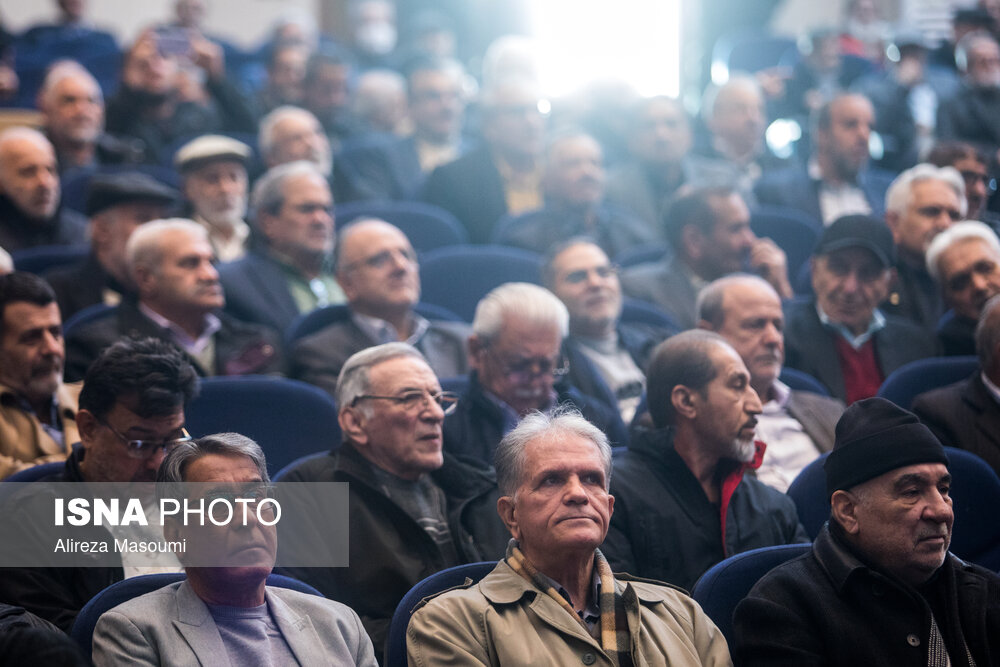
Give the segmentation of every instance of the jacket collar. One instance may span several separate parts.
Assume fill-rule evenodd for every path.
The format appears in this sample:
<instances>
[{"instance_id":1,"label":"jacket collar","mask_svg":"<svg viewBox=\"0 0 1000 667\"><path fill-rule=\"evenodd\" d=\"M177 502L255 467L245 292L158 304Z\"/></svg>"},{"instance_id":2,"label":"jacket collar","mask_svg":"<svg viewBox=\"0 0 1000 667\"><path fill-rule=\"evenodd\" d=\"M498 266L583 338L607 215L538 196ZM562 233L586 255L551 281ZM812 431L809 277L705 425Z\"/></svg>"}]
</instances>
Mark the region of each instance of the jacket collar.
<instances>
[{"instance_id":1,"label":"jacket collar","mask_svg":"<svg viewBox=\"0 0 1000 667\"><path fill-rule=\"evenodd\" d=\"M505 560L501 560L493 570L479 582L479 588L483 595L493 604L512 604L527 596L534 599L547 597L544 593L536 588L528 581L514 571ZM627 597L635 596L639 601L651 604L663 601L663 596L641 587L632 587L628 577L621 579L619 575L615 575L615 585L616 591Z\"/></svg>"}]
</instances>

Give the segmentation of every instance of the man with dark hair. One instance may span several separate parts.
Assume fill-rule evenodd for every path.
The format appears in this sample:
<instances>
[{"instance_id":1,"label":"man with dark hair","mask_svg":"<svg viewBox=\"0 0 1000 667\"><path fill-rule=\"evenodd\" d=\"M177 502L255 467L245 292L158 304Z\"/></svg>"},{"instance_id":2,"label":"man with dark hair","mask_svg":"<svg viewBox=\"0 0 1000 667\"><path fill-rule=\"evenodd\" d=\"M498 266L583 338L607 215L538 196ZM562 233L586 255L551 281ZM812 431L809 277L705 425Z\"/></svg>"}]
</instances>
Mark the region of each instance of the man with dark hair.
<instances>
[{"instance_id":1,"label":"man with dark hair","mask_svg":"<svg viewBox=\"0 0 1000 667\"><path fill-rule=\"evenodd\" d=\"M350 89L353 72L353 66L347 54L328 45L322 45L319 51L313 54L306 63L303 85L304 92L303 105L318 120L330 143L334 148L338 148L343 140L358 131L358 124L349 113Z\"/></svg>"},{"instance_id":2,"label":"man with dark hair","mask_svg":"<svg viewBox=\"0 0 1000 667\"><path fill-rule=\"evenodd\" d=\"M934 355L934 341L916 325L906 320L883 314L878 307L888 294L896 251L891 232L882 220L862 215L851 215L841 218L825 229L815 249L811 260L813 299L789 304L786 310L786 362L789 367L808 373L826 385L832 395L849 405L859 399L873 396L887 375L907 362Z\"/></svg>"},{"instance_id":3,"label":"man with dark hair","mask_svg":"<svg viewBox=\"0 0 1000 667\"><path fill-rule=\"evenodd\" d=\"M135 287L129 273L125 253L126 244L132 233L142 224L165 216L171 206L177 199L179 193L148 176L137 171L96 175L91 181L86 207L89 223L91 252L83 262L66 267L58 267L46 273L45 278L52 285L64 320L86 307L102 303L116 305L123 297L134 293Z\"/></svg>"},{"instance_id":4,"label":"man with dark hair","mask_svg":"<svg viewBox=\"0 0 1000 667\"><path fill-rule=\"evenodd\" d=\"M963 85L955 95L941 104L938 109L936 132L939 138L971 142L996 157L997 150L1000 145L1000 134L992 120L1000 111L1000 45L994 35L984 30L968 33L959 40L955 52L955 60L963 79Z\"/></svg>"},{"instance_id":5,"label":"man with dark hair","mask_svg":"<svg viewBox=\"0 0 1000 667\"><path fill-rule=\"evenodd\" d=\"M74 448L62 471L43 480L52 482L125 483L152 482L165 453L190 438L184 428L184 408L197 392L198 376L181 351L168 343L152 339L122 341L111 346L92 364L86 376L77 417L81 447ZM0 570L0 600L21 606L68 632L82 606L105 587L126 577L146 573L142 568L129 564L127 554L123 554L123 562L117 567L23 568ZM25 536L36 535L32 526L18 526ZM104 527L95 527L97 538L108 539ZM5 545L10 549L27 548L22 543Z\"/></svg>"},{"instance_id":6,"label":"man with dark hair","mask_svg":"<svg viewBox=\"0 0 1000 667\"><path fill-rule=\"evenodd\" d=\"M274 505L259 502L250 506L245 523L198 527L196 522L167 517L162 532L167 541L184 540L185 580L120 604L101 616L94 631L94 663L103 667L143 664L152 665L213 664L226 659L232 664L246 664L255 660L267 660L267 664L323 664L376 666L371 643L356 613L340 603L303 592L265 585L277 555L277 526L263 523L265 518L278 522ZM164 459L156 481L169 489L186 482L213 498L230 490L244 497L261 492L269 481L264 454L259 445L247 437L234 433L219 433L181 444Z\"/></svg>"},{"instance_id":7,"label":"man with dark hair","mask_svg":"<svg viewBox=\"0 0 1000 667\"><path fill-rule=\"evenodd\" d=\"M735 553L770 545L809 542L791 499L746 473L760 466L766 445L755 439L755 428L762 404L752 386L750 375L738 354L719 334L698 330L679 334L658 345L648 366L647 397L654 429L635 434L625 454L616 459L610 485L616 506L604 548L613 569L674 584L690 590L697 579L714 564Z\"/></svg>"},{"instance_id":8,"label":"man with dark hair","mask_svg":"<svg viewBox=\"0 0 1000 667\"><path fill-rule=\"evenodd\" d=\"M740 665L860 665L929 666L995 664L1000 653L1000 577L984 568L963 561L948 553L954 519L948 458L940 442L915 416L883 398L870 398L850 406L838 424L835 448L825 463L826 487L831 505L830 519L817 537L809 553L781 565L763 577L735 609L733 654Z\"/></svg>"},{"instance_id":9,"label":"man with dark hair","mask_svg":"<svg viewBox=\"0 0 1000 667\"><path fill-rule=\"evenodd\" d=\"M0 479L33 465L65 459L78 436L76 419L79 385L64 385L62 381L65 354L60 313L51 287L41 278L29 273L16 272L0 276Z\"/></svg>"},{"instance_id":10,"label":"man with dark hair","mask_svg":"<svg viewBox=\"0 0 1000 667\"><path fill-rule=\"evenodd\" d=\"M352 355L342 368L335 392L344 444L322 457L301 463L283 478L287 482L349 482L350 530L348 568L288 568L288 572L357 611L374 643L377 657L381 659L393 610L408 590L425 577L447 567L499 557L506 542L505 532L494 511L498 497L493 472L468 465L442 450L442 423L455 404L455 395L442 392L437 378L418 350L404 343L395 342L372 347ZM329 529L323 507L316 507L314 535L298 533L288 546L295 550L327 550L328 546L314 544L316 537Z\"/></svg>"},{"instance_id":11,"label":"man with dark hair","mask_svg":"<svg viewBox=\"0 0 1000 667\"><path fill-rule=\"evenodd\" d=\"M749 209L741 196L729 186L707 186L683 190L671 203L664 216L664 229L673 252L660 262L635 265L622 274L622 286L628 296L654 303L673 317L679 326L686 329L697 325L695 304L698 291L710 282L727 274L747 270L758 273L768 281L783 298L790 298L793 292L787 274L787 260L783 251L770 239L758 238L751 229Z\"/></svg>"},{"instance_id":12,"label":"man with dark hair","mask_svg":"<svg viewBox=\"0 0 1000 667\"><path fill-rule=\"evenodd\" d=\"M544 207L509 218L503 218L498 224L495 239L497 243L539 251L567 238L583 234L590 236L610 255L614 256L627 249L654 242L657 235L641 220L628 211L604 203L605 174L602 148L594 138L581 130L568 129L550 139L542 157L542 183Z\"/></svg>"},{"instance_id":13,"label":"man with dark hair","mask_svg":"<svg viewBox=\"0 0 1000 667\"><path fill-rule=\"evenodd\" d=\"M990 194L991 175L989 169L990 159L985 153L968 142L946 141L935 145L926 157L926 161L939 167L950 166L958 170L964 181L967 206L966 219L986 222L996 229L1000 222L996 213L986 210Z\"/></svg>"},{"instance_id":14,"label":"man with dark hair","mask_svg":"<svg viewBox=\"0 0 1000 667\"><path fill-rule=\"evenodd\" d=\"M552 414L532 413L504 438L497 449L496 466L501 494L496 509L513 538L508 544L505 556L481 582L458 587L419 604L407 629L407 651L411 665L569 665L580 661L601 666L667 664L677 667L718 667L731 664L723 635L693 600L674 588L615 573L600 549L617 504L608 489L612 453L606 436L575 411L559 410Z\"/></svg>"},{"instance_id":15,"label":"man with dark hair","mask_svg":"<svg viewBox=\"0 0 1000 667\"><path fill-rule=\"evenodd\" d=\"M759 203L795 208L826 226L843 215L861 213L879 216L884 212L884 197L893 174L866 168L869 158L869 141L874 120L874 111L869 100L862 95L851 93L840 93L822 106L815 114L813 134L814 152L805 169L794 168L765 175L756 185L755 192Z\"/></svg>"}]
</instances>

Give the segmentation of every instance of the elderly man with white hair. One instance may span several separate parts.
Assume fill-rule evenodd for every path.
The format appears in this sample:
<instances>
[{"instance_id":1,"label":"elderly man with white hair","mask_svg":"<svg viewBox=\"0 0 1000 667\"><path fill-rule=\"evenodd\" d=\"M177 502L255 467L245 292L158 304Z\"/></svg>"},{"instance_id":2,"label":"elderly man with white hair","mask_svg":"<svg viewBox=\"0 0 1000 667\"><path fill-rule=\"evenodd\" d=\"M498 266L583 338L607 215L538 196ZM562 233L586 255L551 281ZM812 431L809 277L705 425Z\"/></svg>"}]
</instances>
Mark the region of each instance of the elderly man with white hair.
<instances>
[{"instance_id":1,"label":"elderly man with white hair","mask_svg":"<svg viewBox=\"0 0 1000 667\"><path fill-rule=\"evenodd\" d=\"M449 453L490 466L497 443L528 413L535 410L546 410L565 404L574 406L617 445L627 444L627 434L618 412L599 400L585 395L564 380L569 368L560 350L563 339L568 335L569 315L565 305L551 292L539 286L526 283L506 283L489 292L477 305L472 326L473 332L468 340L470 372L467 386L454 413L446 418L444 426L444 447Z\"/></svg>"},{"instance_id":2,"label":"elderly man with white hair","mask_svg":"<svg viewBox=\"0 0 1000 667\"><path fill-rule=\"evenodd\" d=\"M332 256L335 240L333 199L325 176L312 162L300 160L271 168L256 182L251 197L251 217L255 235L255 244L243 258L220 268L220 275L228 298L227 311L239 319L266 325L283 332L298 315L324 306L343 303L346 296L332 273Z\"/></svg>"},{"instance_id":3,"label":"elderly man with white hair","mask_svg":"<svg viewBox=\"0 0 1000 667\"><path fill-rule=\"evenodd\" d=\"M934 237L965 217L967 205L964 181L960 173L952 167L939 167L924 163L904 171L891 184L886 195L886 222L892 234L897 253L896 274L888 296L882 306L886 313L912 321L932 334L943 310L939 289L926 269L925 254Z\"/></svg>"},{"instance_id":4,"label":"elderly man with white hair","mask_svg":"<svg viewBox=\"0 0 1000 667\"><path fill-rule=\"evenodd\" d=\"M332 150L329 142L318 119L310 112L299 107L284 105L273 110L261 119L258 132L258 145L261 157L267 167L271 168L288 163L301 160L312 162L326 178L330 177L333 166Z\"/></svg>"},{"instance_id":5,"label":"elderly man with white hair","mask_svg":"<svg viewBox=\"0 0 1000 667\"><path fill-rule=\"evenodd\" d=\"M61 191L55 153L52 145L42 133L26 127L16 126L0 132L0 245L11 252L34 246L49 245L77 245L86 243L86 220L81 214L60 207Z\"/></svg>"},{"instance_id":6,"label":"elderly man with white hair","mask_svg":"<svg viewBox=\"0 0 1000 667\"><path fill-rule=\"evenodd\" d=\"M66 341L67 355L66 378L81 379L89 365L104 349L123 337L154 337L173 343L186 352L197 371L203 376L277 373L283 368L278 335L263 326L241 322L221 312L225 298L214 264L215 257L204 228L191 220L177 218L146 223L133 232L126 247L126 258L136 290L136 297L123 300L112 312L72 330Z\"/></svg>"},{"instance_id":7,"label":"elderly man with white hair","mask_svg":"<svg viewBox=\"0 0 1000 667\"><path fill-rule=\"evenodd\" d=\"M1000 292L1000 241L995 232L982 222L966 221L955 224L932 241L926 253L927 270L939 285L945 302L950 309L936 330L944 355L971 355L976 353L974 334L977 322L987 302Z\"/></svg>"}]
</instances>

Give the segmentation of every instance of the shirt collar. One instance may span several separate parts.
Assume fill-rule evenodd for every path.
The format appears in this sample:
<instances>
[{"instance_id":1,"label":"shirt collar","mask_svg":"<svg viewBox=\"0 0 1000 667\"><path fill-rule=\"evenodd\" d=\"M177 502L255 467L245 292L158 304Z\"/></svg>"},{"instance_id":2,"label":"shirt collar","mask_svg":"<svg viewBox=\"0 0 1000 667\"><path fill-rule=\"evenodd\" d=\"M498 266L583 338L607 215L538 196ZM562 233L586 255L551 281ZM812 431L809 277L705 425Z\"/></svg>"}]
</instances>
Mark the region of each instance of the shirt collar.
<instances>
[{"instance_id":1,"label":"shirt collar","mask_svg":"<svg viewBox=\"0 0 1000 667\"><path fill-rule=\"evenodd\" d=\"M591 588L587 604L582 613L578 612L584 622L590 624L600 620L600 579L597 566L592 568ZM537 571L538 578L552 589L557 591L571 606L572 601L568 592L563 586L543 573L539 571Z\"/></svg>"},{"instance_id":2,"label":"shirt collar","mask_svg":"<svg viewBox=\"0 0 1000 667\"><path fill-rule=\"evenodd\" d=\"M393 325L383 319L367 315L351 310L351 316L354 323L364 332L380 344L399 341L415 346L422 338L429 327L429 321L415 312L411 312L413 324L413 333L403 341Z\"/></svg>"},{"instance_id":3,"label":"shirt collar","mask_svg":"<svg viewBox=\"0 0 1000 667\"><path fill-rule=\"evenodd\" d=\"M828 317L817 302L816 308L819 319L824 326L840 335L856 350L858 350L879 331L883 329L886 325L886 321L884 315L876 308L873 312L872 317L866 330L861 334L856 336L847 327L842 324L834 322Z\"/></svg>"},{"instance_id":4,"label":"shirt collar","mask_svg":"<svg viewBox=\"0 0 1000 667\"><path fill-rule=\"evenodd\" d=\"M764 403L764 408L767 412L767 406L771 405L775 406L778 410L783 410L787 405L790 398L791 390L788 386L776 378L771 385L771 390L773 394L773 398Z\"/></svg>"},{"instance_id":5,"label":"shirt collar","mask_svg":"<svg viewBox=\"0 0 1000 667\"><path fill-rule=\"evenodd\" d=\"M147 317L162 328L168 331L175 342L188 352L196 354L204 350L211 341L213 335L221 329L221 322L218 317L211 313L205 315L201 334L196 338L191 338L186 332L173 322L169 320L140 302L138 306L139 310Z\"/></svg>"}]
</instances>

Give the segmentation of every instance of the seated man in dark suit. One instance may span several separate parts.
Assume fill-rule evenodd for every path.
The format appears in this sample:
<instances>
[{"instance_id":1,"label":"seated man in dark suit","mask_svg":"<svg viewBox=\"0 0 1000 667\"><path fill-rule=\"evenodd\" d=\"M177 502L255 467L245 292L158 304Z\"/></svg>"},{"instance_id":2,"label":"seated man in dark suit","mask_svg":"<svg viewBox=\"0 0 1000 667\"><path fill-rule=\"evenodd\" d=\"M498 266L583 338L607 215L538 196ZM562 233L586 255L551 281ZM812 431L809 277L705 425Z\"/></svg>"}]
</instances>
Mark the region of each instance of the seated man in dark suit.
<instances>
[{"instance_id":1,"label":"seated man in dark suit","mask_svg":"<svg viewBox=\"0 0 1000 667\"><path fill-rule=\"evenodd\" d=\"M185 429L184 409L197 392L198 376L184 354L173 345L156 339L128 340L113 344L88 370L77 416L81 446L73 449L62 471L41 481L80 483L146 483L155 481L157 470L167 452L190 438ZM81 608L95 595L108 586L125 578L147 573L124 553L116 565L100 565L97 553L81 554L81 567L20 567L0 570L0 600L21 606L68 632ZM23 525L22 521L31 521L23 512L13 525L27 536L36 536L36 525ZM90 539L107 541L112 534L104 526L85 531ZM29 547L24 541L16 542L9 538L0 544L0 549L22 550ZM50 543L43 542L51 554Z\"/></svg>"},{"instance_id":2,"label":"seated man in dark suit","mask_svg":"<svg viewBox=\"0 0 1000 667\"><path fill-rule=\"evenodd\" d=\"M330 664L376 667L372 644L354 611L340 603L303 592L265 585L277 555L277 517L273 504L246 504L244 525L231 521L199 528L197 522L168 517L163 527L163 537L169 541L184 541L185 580L124 602L101 615L94 630L93 661L99 666L206 664L246 664L260 659L276 665ZM188 483L217 498L228 491L244 498L257 491L245 487L267 487L269 480L264 453L256 442L237 433L221 433L178 445L163 461L156 482L166 485Z\"/></svg>"},{"instance_id":3,"label":"seated man in dark suit","mask_svg":"<svg viewBox=\"0 0 1000 667\"><path fill-rule=\"evenodd\" d=\"M407 66L408 114L413 126L412 134L405 137L367 137L348 143L338 157L339 168L350 183L349 190L359 198L381 200L408 200L416 197L426 177L436 168L460 157L464 148L461 133L465 102L463 91L464 72L460 64L452 60L424 57Z\"/></svg>"},{"instance_id":4,"label":"seated man in dark suit","mask_svg":"<svg viewBox=\"0 0 1000 667\"><path fill-rule=\"evenodd\" d=\"M852 215L841 218L825 229L816 247L811 262L814 298L789 304L786 313L785 345L787 365L807 373L824 383L832 395L850 404L859 399L874 396L887 375L907 362L934 355L935 347L932 339L915 324L879 312L878 306L888 294L895 249L890 231L882 221L869 216Z\"/></svg>"},{"instance_id":5,"label":"seated man in dark suit","mask_svg":"<svg viewBox=\"0 0 1000 667\"><path fill-rule=\"evenodd\" d=\"M606 205L603 200L605 175L601 147L594 138L580 130L568 130L550 139L543 156L542 184L545 204L543 208L510 218L502 218L497 227L495 242L539 252L570 237L584 235L591 237L607 254L614 256L630 248L654 242L657 235L641 220L626 210Z\"/></svg>"},{"instance_id":6,"label":"seated man in dark suit","mask_svg":"<svg viewBox=\"0 0 1000 667\"><path fill-rule=\"evenodd\" d=\"M562 404L573 404L590 421L603 430L615 445L627 443L627 433L616 409L599 400L585 395L564 380L569 368L560 351L562 342L568 333L569 316L566 307L548 290L529 283L506 283L489 292L477 306L468 345L470 366L469 383L454 412L444 420L444 447L448 452L485 466L492 466L494 450L503 436L532 410L547 410Z\"/></svg>"},{"instance_id":7,"label":"seated man in dark suit","mask_svg":"<svg viewBox=\"0 0 1000 667\"><path fill-rule=\"evenodd\" d=\"M995 36L986 30L978 30L967 34L958 43L955 50L955 60L963 77L963 84L958 93L950 99L942 101L938 109L936 132L939 138L966 141L980 147L996 159L996 152L1000 144L1000 132L993 120L1000 111L1000 47Z\"/></svg>"},{"instance_id":8,"label":"seated man in dark suit","mask_svg":"<svg viewBox=\"0 0 1000 667\"><path fill-rule=\"evenodd\" d=\"M67 339L67 378L81 379L91 362L108 346L123 337L155 337L172 342L184 350L201 375L238 375L282 372L283 366L278 336L266 327L237 320L219 311L225 305L225 297L214 266L214 255L204 227L186 218L148 222L133 233L125 250L131 275L137 291L136 298L126 300L105 317L80 325Z\"/></svg>"},{"instance_id":9,"label":"seated man in dark suit","mask_svg":"<svg viewBox=\"0 0 1000 667\"><path fill-rule=\"evenodd\" d=\"M843 215L855 213L868 213L879 216L883 213L885 194L892 177L890 173L866 168L869 158L869 141L875 113L869 100L861 95L842 93L823 105L815 115L813 132L814 153L805 169L797 168L766 174L755 186L758 203L796 208L826 226Z\"/></svg>"},{"instance_id":10,"label":"seated man in dark suit","mask_svg":"<svg viewBox=\"0 0 1000 667\"><path fill-rule=\"evenodd\" d=\"M21 126L13 126L0 133L0 246L11 252L35 246L54 245L82 245L86 243L86 221L80 214L61 206L61 190L54 148L47 138L36 130Z\"/></svg>"},{"instance_id":11,"label":"seated man in dark suit","mask_svg":"<svg viewBox=\"0 0 1000 667\"><path fill-rule=\"evenodd\" d=\"M586 237L576 237L554 247L547 256L543 269L543 278L547 287L563 302L569 312L569 335L563 340L563 351L569 363L568 381L585 394L604 400L610 399L626 424L631 422L644 391L646 362L655 345L676 332L651 325L621 322L622 296L617 271L601 248Z\"/></svg>"},{"instance_id":12,"label":"seated man in dark suit","mask_svg":"<svg viewBox=\"0 0 1000 667\"><path fill-rule=\"evenodd\" d=\"M648 367L648 399L653 428L635 433L626 453L614 459L610 493L615 497L615 509L603 549L613 570L663 581L689 590L706 570L729 555L760 547L809 541L790 498L753 477L750 471L760 465L767 444L755 439L756 416L761 413L761 402L750 383L751 377L739 355L722 337L712 332L696 330L681 333L658 345Z\"/></svg>"},{"instance_id":13,"label":"seated man in dark suit","mask_svg":"<svg viewBox=\"0 0 1000 667\"><path fill-rule=\"evenodd\" d=\"M972 355L976 353L974 331L986 303L1000 292L1000 243L995 232L981 222L967 221L955 224L932 240L926 254L927 270L941 290L946 305L951 309L938 325L937 334L944 355Z\"/></svg>"},{"instance_id":14,"label":"seated man in dark suit","mask_svg":"<svg viewBox=\"0 0 1000 667\"><path fill-rule=\"evenodd\" d=\"M506 213L517 214L540 207L542 203L541 181L538 161L542 153L545 118L539 109L540 95L533 82L508 78L493 83L481 93L482 128L485 145L468 152L456 160L437 168L428 178L423 189L421 199L450 211L465 226L473 243L487 243L498 219Z\"/></svg>"},{"instance_id":15,"label":"seated man in dark suit","mask_svg":"<svg viewBox=\"0 0 1000 667\"><path fill-rule=\"evenodd\" d=\"M492 472L464 464L442 449L442 422L454 406L455 396L441 392L440 383L418 350L404 343L387 343L358 352L345 362L335 391L344 443L326 456L300 463L283 478L285 482L348 482L350 520L349 563L347 567L286 568L287 573L308 582L329 597L338 599L359 613L381 659L393 610L409 589L430 574L455 565L500 557L508 536L495 510L499 495ZM330 546L316 545L316 535L330 531L330 522L323 507L316 507L314 535L298 532L281 548L327 550Z\"/></svg>"},{"instance_id":16,"label":"seated man in dark suit","mask_svg":"<svg viewBox=\"0 0 1000 667\"><path fill-rule=\"evenodd\" d=\"M462 323L426 320L413 310L420 297L420 283L416 254L405 235L397 228L382 220L367 218L353 222L341 231L337 248L337 279L347 295L349 310L348 317L296 342L290 354L291 376L318 386L333 395L342 366L349 357L365 348L384 343L402 341L412 345L423 353L432 369L440 377L455 377L468 371L465 342L469 327Z\"/></svg>"},{"instance_id":17,"label":"seated man in dark suit","mask_svg":"<svg viewBox=\"0 0 1000 667\"><path fill-rule=\"evenodd\" d=\"M750 381L762 403L762 412L757 418L757 436L768 445L762 464L756 471L757 478L784 493L799 473L822 453L832 449L836 424L845 407L841 401L810 392L791 389L779 379L785 355L784 327L785 323L781 300L771 286L761 278L747 274L737 274L714 281L702 291L698 297L699 327L719 333L740 354L750 374Z\"/></svg>"},{"instance_id":18,"label":"seated man in dark suit","mask_svg":"<svg viewBox=\"0 0 1000 667\"><path fill-rule=\"evenodd\" d=\"M284 331L298 315L328 305L344 303L345 297L331 270L332 252L335 244L333 201L326 179L311 162L297 161L272 168L255 183L251 199L255 240L255 246L241 260L219 267L220 279L227 293L227 311L241 320L263 324L277 331Z\"/></svg>"},{"instance_id":19,"label":"seated man in dark suit","mask_svg":"<svg viewBox=\"0 0 1000 667\"><path fill-rule=\"evenodd\" d=\"M985 460L1000 475L1000 304L1000 298L992 297L984 307L975 332L976 348L981 365L972 376L957 383L921 394L913 401L913 411L935 434L945 445L970 451Z\"/></svg>"},{"instance_id":20,"label":"seated man in dark suit","mask_svg":"<svg viewBox=\"0 0 1000 667\"><path fill-rule=\"evenodd\" d=\"M129 274L125 253L126 244L133 231L146 222L163 218L179 195L176 191L137 171L94 176L87 199L87 213L89 220L91 254L82 263L66 267L57 267L44 275L53 288L64 320L84 308L102 303L116 306L124 295L132 295L135 289Z\"/></svg>"},{"instance_id":21,"label":"seated man in dark suit","mask_svg":"<svg viewBox=\"0 0 1000 667\"><path fill-rule=\"evenodd\" d=\"M696 301L698 291L712 281L731 273L748 270L762 275L783 298L790 298L793 293L787 273L787 259L784 252L770 239L757 237L750 228L750 212L742 198L731 186L707 186L683 191L672 201L664 216L663 225L673 251L661 261L638 264L623 272L621 282L626 295L653 303L670 315L684 329L697 326Z\"/></svg>"}]
</instances>

